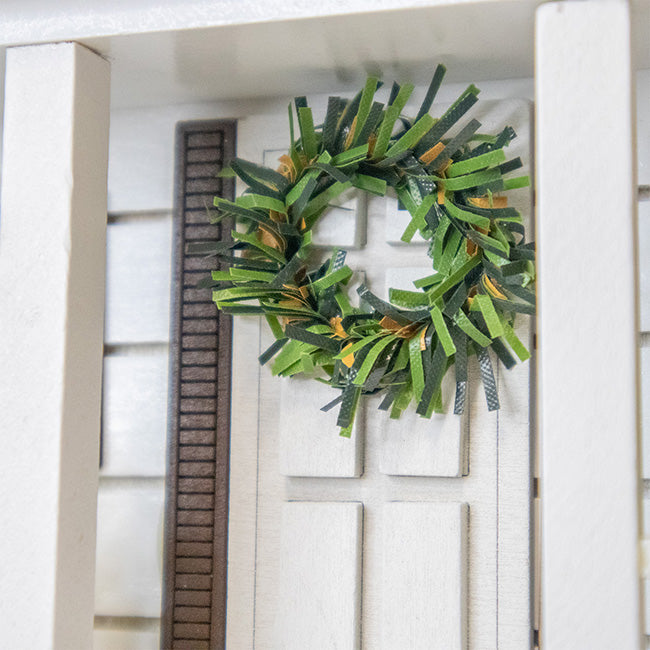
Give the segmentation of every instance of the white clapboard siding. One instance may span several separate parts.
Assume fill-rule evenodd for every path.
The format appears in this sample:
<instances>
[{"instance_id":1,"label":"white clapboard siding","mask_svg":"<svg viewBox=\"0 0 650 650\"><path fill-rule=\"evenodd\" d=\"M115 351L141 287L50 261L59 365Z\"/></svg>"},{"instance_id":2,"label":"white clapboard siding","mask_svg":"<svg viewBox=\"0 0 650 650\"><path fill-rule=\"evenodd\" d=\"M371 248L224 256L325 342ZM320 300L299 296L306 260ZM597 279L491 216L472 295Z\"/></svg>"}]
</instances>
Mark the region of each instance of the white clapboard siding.
<instances>
[{"instance_id":1,"label":"white clapboard siding","mask_svg":"<svg viewBox=\"0 0 650 650\"><path fill-rule=\"evenodd\" d=\"M144 350L130 354L106 356L104 362L102 436L102 457L101 476L165 476L165 466L168 356L166 349Z\"/></svg>"},{"instance_id":2,"label":"white clapboard siding","mask_svg":"<svg viewBox=\"0 0 650 650\"><path fill-rule=\"evenodd\" d=\"M97 557L95 591L95 613L101 616L143 617L155 618L160 616L162 573L162 537L164 494L161 483L146 483L135 481L103 483L98 496Z\"/></svg>"},{"instance_id":3,"label":"white clapboard siding","mask_svg":"<svg viewBox=\"0 0 650 650\"><path fill-rule=\"evenodd\" d=\"M282 513L280 581L278 623L278 648L285 650L352 650L360 648L361 549L362 509L361 503L331 503L292 502L284 504Z\"/></svg>"},{"instance_id":4,"label":"white clapboard siding","mask_svg":"<svg viewBox=\"0 0 650 650\"><path fill-rule=\"evenodd\" d=\"M383 509L382 650L408 649L413 650L466 650L466 572L467 564L466 545L468 522L468 506L460 503L415 503L394 502L385 504Z\"/></svg>"},{"instance_id":5,"label":"white clapboard siding","mask_svg":"<svg viewBox=\"0 0 650 650\"><path fill-rule=\"evenodd\" d=\"M132 629L125 626L124 628L114 627L103 627L98 623L96 623L93 635L93 650L154 650L160 647L160 634L159 625L156 621L153 626L142 629L138 628Z\"/></svg>"},{"instance_id":6,"label":"white clapboard siding","mask_svg":"<svg viewBox=\"0 0 650 650\"><path fill-rule=\"evenodd\" d=\"M433 414L429 420L416 414L414 409L410 408L397 419L390 419L387 414L381 421L380 446L380 469L383 473L391 475L456 477L462 475L465 465L464 461L466 418L453 414L453 405L455 385L451 371L445 377L443 383L444 414ZM413 281L432 273L431 267L387 268L384 297L388 298L389 288L401 289L414 291Z\"/></svg>"},{"instance_id":7,"label":"white clapboard siding","mask_svg":"<svg viewBox=\"0 0 650 650\"><path fill-rule=\"evenodd\" d=\"M639 619L637 409L637 303L634 254L636 186L630 143L633 135L630 42L630 2L589 0L582 2L545 3L537 10L536 43L537 206L539 379L539 404L542 459L540 490L542 506L542 646L549 648L627 649L641 647ZM616 192L598 192L598 209L594 209L594 181L602 172L602 154L617 163L609 168L607 184Z\"/></svg>"},{"instance_id":8,"label":"white clapboard siding","mask_svg":"<svg viewBox=\"0 0 650 650\"><path fill-rule=\"evenodd\" d=\"M110 224L107 230L106 324L105 329L105 342L109 344L147 342L164 342L169 340L169 309L171 290L171 219L169 215L162 214L145 218L120 220Z\"/></svg>"},{"instance_id":9,"label":"white clapboard siding","mask_svg":"<svg viewBox=\"0 0 650 650\"><path fill-rule=\"evenodd\" d=\"M360 405L350 438L341 437L336 422L339 409L338 405L324 413L320 409L339 395L340 391L314 380L301 377L283 378L280 394L280 470L283 475L290 476L317 477L359 477L362 472L362 457L364 436L363 405Z\"/></svg>"}]
</instances>

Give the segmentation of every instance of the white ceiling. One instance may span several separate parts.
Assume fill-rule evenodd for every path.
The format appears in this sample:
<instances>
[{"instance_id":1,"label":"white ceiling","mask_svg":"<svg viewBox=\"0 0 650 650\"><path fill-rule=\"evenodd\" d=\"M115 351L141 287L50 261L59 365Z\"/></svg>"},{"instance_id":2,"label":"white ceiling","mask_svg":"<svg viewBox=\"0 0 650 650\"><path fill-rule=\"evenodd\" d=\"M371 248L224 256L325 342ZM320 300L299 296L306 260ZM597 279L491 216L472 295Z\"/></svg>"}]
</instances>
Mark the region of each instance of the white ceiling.
<instances>
[{"instance_id":1,"label":"white ceiling","mask_svg":"<svg viewBox=\"0 0 650 650\"><path fill-rule=\"evenodd\" d=\"M533 77L534 71L534 11L543 0L322 0L318 3L308 0L129 0L0 0L3 18L0 22L0 46L60 40L78 40L108 57L112 64L112 101L114 107L158 105L321 92L343 92L356 88L367 72L378 72L385 78L427 83L436 62L447 64L449 81L477 81ZM634 18L637 67L650 67L650 0L636 0Z\"/></svg>"}]
</instances>

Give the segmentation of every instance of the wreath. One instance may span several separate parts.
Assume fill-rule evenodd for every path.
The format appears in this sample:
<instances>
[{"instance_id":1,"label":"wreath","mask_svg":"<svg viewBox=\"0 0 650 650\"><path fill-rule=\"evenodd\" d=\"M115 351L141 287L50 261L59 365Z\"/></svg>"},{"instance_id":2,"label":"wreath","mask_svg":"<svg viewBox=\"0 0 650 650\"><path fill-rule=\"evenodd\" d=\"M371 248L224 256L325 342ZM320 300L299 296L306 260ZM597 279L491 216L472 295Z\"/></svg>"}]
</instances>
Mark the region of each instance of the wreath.
<instances>
[{"instance_id":1,"label":"wreath","mask_svg":"<svg viewBox=\"0 0 650 650\"><path fill-rule=\"evenodd\" d=\"M456 384L454 414L463 413L466 403L469 359L476 355L489 410L500 408L489 349L507 369L531 356L514 331L515 314L534 314L535 245L527 240L520 213L508 205L502 192L530 185L528 177L505 178L523 165L519 158L507 160L505 149L516 135L510 126L495 135L479 134L480 123L473 118L460 128L453 128L477 101L479 90L471 84L438 120L428 114L446 71L439 65L415 119L401 114L415 86L393 84L386 104L374 100L382 82L371 76L353 100L330 96L323 124L315 126L312 111L305 97L295 97L296 131L293 107L289 105L290 147L276 171L236 158L222 175L238 176L248 187L235 201L215 197L215 223L227 217L238 225L230 240L202 246L201 252L221 257L228 268L212 272L213 299L219 309L228 314L263 314L276 340L259 358L262 365L272 360L272 374L282 376L303 375L328 383L341 393L321 410L339 406L337 423L343 436L349 436L361 396L382 393L380 407L396 419L413 402L417 413L424 418L442 410L441 382L446 372L454 367ZM324 263L315 262L311 232L332 201L352 187L380 197L391 187L411 218L401 240L409 243L417 231L427 242L433 273L414 282L414 290L390 289L388 303L363 285L358 288L360 307L353 307L345 288L354 272L345 263L346 251L336 249Z\"/></svg>"}]
</instances>

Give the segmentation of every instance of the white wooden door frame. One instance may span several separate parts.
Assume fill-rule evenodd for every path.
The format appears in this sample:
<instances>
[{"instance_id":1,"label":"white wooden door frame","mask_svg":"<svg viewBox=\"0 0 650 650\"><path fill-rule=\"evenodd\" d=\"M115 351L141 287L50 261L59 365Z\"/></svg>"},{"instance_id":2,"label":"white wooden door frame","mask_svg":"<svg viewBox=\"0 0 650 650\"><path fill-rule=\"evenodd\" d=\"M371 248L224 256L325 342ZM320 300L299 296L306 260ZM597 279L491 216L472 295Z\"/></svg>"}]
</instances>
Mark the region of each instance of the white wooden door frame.
<instances>
[{"instance_id":1,"label":"white wooden door frame","mask_svg":"<svg viewBox=\"0 0 650 650\"><path fill-rule=\"evenodd\" d=\"M541 447L542 639L543 648L633 649L641 646L638 557L639 467L637 458L639 393L636 234L636 174L629 3L623 0L549 3L538 8L536 49L538 317L538 398Z\"/></svg>"},{"instance_id":2,"label":"white wooden door frame","mask_svg":"<svg viewBox=\"0 0 650 650\"><path fill-rule=\"evenodd\" d=\"M102 359L110 66L104 59L80 45L67 43L14 48L8 52L7 61L0 238L0 479L3 531L0 537L0 648L88 648L92 646L96 504L98 473Z\"/></svg>"}]
</instances>

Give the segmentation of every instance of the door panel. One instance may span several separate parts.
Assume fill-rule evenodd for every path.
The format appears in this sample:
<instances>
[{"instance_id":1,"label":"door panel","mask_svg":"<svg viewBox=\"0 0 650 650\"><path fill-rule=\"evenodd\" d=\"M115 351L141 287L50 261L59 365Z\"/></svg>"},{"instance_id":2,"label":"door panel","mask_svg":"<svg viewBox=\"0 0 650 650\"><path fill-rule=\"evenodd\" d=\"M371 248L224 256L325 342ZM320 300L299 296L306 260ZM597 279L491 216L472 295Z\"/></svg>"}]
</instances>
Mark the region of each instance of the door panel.
<instances>
[{"instance_id":1,"label":"door panel","mask_svg":"<svg viewBox=\"0 0 650 650\"><path fill-rule=\"evenodd\" d=\"M382 611L382 648L407 648L411 650L464 650L466 646L466 613L467 607L466 590L468 509L466 504L450 503L415 503L393 502L383 506L383 552L382 575L383 588Z\"/></svg>"},{"instance_id":2,"label":"door panel","mask_svg":"<svg viewBox=\"0 0 650 650\"><path fill-rule=\"evenodd\" d=\"M362 503L334 503L292 502L284 504L282 511L280 579L277 624L278 647L284 650L332 650L358 650L360 641L361 556L362 522Z\"/></svg>"},{"instance_id":3,"label":"door panel","mask_svg":"<svg viewBox=\"0 0 650 650\"><path fill-rule=\"evenodd\" d=\"M337 409L335 408L325 413L319 410L315 416L312 405L325 405L333 399L331 389L326 385L303 378L281 378L279 431L280 441L280 472L285 476L308 477L358 477L362 474L363 426L363 407L360 408L349 439L339 437L339 429L336 425ZM311 406L307 408L295 408L302 404Z\"/></svg>"},{"instance_id":4,"label":"door panel","mask_svg":"<svg viewBox=\"0 0 650 650\"><path fill-rule=\"evenodd\" d=\"M318 501L345 507L362 503L362 523L355 530L360 530L361 578L360 647L370 650L421 647L521 650L532 645L530 586L530 515L531 501L529 380L531 364L524 364L507 373L500 367L495 373L503 408L488 413L477 367L470 368L470 405L464 418L446 414L428 422L407 413L394 422L378 409L379 398L369 398L351 441L339 438L335 427L319 409L336 396L336 392L291 379L280 381L257 364L257 357L274 341L257 318L238 318L233 335L233 409L231 460L227 648L282 649L295 642L304 648L318 647L296 641L284 611L285 599L309 606L300 596L302 580L311 580L308 569L300 569L299 580L286 558L305 564L305 550L294 546L309 543L318 547L324 535L313 535L312 524L287 519L287 511L302 501L310 512ZM403 282L416 265L427 265L426 245L398 246L387 221L399 218L386 199L372 197L346 228L324 217L319 241L347 241L360 247L349 252L346 262L356 271L363 272L370 289L381 294L389 284ZM239 157L273 166L289 140L285 109L269 107L239 123ZM530 103L522 100L479 103L472 114L482 122L484 132L495 132L509 123L520 135L509 148L509 157L522 156L527 174L530 157ZM510 202L530 218L532 191L521 188ZM328 597L328 581L313 584L317 597ZM309 99L317 115L325 109L326 98ZM524 341L532 339L528 323L522 323L518 332ZM340 583L337 596L344 599L346 587ZM311 570L325 572L326 560Z\"/></svg>"}]
</instances>

